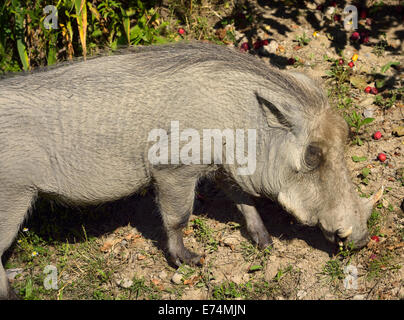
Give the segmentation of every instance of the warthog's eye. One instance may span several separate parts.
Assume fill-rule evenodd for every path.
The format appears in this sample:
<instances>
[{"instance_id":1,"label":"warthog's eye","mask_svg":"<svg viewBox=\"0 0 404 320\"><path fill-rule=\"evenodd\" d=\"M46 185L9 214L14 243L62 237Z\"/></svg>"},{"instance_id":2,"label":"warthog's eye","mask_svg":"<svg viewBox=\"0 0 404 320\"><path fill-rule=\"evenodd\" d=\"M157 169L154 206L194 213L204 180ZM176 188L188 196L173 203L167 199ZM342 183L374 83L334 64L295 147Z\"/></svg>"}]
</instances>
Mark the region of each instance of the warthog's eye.
<instances>
[{"instance_id":1,"label":"warthog's eye","mask_svg":"<svg viewBox=\"0 0 404 320\"><path fill-rule=\"evenodd\" d=\"M311 169L316 169L320 164L322 160L323 156L321 148L315 145L311 144L306 148L306 149L304 157L304 161L308 168Z\"/></svg>"}]
</instances>

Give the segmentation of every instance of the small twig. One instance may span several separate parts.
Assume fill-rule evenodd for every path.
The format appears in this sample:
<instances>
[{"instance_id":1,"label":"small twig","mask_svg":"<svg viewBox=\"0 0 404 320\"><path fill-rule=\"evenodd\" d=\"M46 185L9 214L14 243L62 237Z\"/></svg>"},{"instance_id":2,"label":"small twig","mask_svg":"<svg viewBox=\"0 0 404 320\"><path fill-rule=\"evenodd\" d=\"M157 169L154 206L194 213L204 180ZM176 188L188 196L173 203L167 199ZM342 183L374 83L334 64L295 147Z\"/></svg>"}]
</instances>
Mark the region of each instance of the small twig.
<instances>
[{"instance_id":1,"label":"small twig","mask_svg":"<svg viewBox=\"0 0 404 320\"><path fill-rule=\"evenodd\" d=\"M372 292L376 287L379 283L381 279L380 277L374 286L373 286L369 292L366 297L366 300L368 300L370 295Z\"/></svg>"}]
</instances>

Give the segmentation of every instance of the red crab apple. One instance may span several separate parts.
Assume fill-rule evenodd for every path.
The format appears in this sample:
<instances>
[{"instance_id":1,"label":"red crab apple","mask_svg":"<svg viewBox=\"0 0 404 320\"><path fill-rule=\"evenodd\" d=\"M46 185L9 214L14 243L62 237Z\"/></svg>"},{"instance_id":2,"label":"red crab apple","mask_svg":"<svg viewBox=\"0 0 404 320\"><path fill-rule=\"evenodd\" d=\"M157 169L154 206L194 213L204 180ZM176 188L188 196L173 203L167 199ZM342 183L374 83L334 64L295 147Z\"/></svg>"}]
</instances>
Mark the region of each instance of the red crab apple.
<instances>
[{"instance_id":1,"label":"red crab apple","mask_svg":"<svg viewBox=\"0 0 404 320\"><path fill-rule=\"evenodd\" d=\"M375 95L379 94L378 93L378 89L374 87L371 88L371 93Z\"/></svg>"},{"instance_id":2,"label":"red crab apple","mask_svg":"<svg viewBox=\"0 0 404 320\"><path fill-rule=\"evenodd\" d=\"M379 140L382 136L381 132L380 131L376 131L373 136L375 140Z\"/></svg>"},{"instance_id":3,"label":"red crab apple","mask_svg":"<svg viewBox=\"0 0 404 320\"><path fill-rule=\"evenodd\" d=\"M367 93L370 93L372 88L369 86L368 86L363 90Z\"/></svg>"},{"instance_id":4,"label":"red crab apple","mask_svg":"<svg viewBox=\"0 0 404 320\"><path fill-rule=\"evenodd\" d=\"M351 60L348 64L349 67L352 68L354 67L354 62L352 61Z\"/></svg>"},{"instance_id":5,"label":"red crab apple","mask_svg":"<svg viewBox=\"0 0 404 320\"><path fill-rule=\"evenodd\" d=\"M185 33L185 29L181 28L179 28L178 31L179 34L182 35Z\"/></svg>"},{"instance_id":6,"label":"red crab apple","mask_svg":"<svg viewBox=\"0 0 404 320\"><path fill-rule=\"evenodd\" d=\"M343 59L339 59L338 62L339 65L343 65L344 64L344 60Z\"/></svg>"},{"instance_id":7,"label":"red crab apple","mask_svg":"<svg viewBox=\"0 0 404 320\"><path fill-rule=\"evenodd\" d=\"M359 32L353 32L350 38L351 38L351 40L355 41L359 39L360 37L360 36Z\"/></svg>"},{"instance_id":8,"label":"red crab apple","mask_svg":"<svg viewBox=\"0 0 404 320\"><path fill-rule=\"evenodd\" d=\"M385 154L383 153L379 153L378 157L379 161L384 162L387 158Z\"/></svg>"},{"instance_id":9,"label":"red crab apple","mask_svg":"<svg viewBox=\"0 0 404 320\"><path fill-rule=\"evenodd\" d=\"M379 237L375 235L376 236L372 236L371 239L372 240L376 242L379 242L380 241Z\"/></svg>"},{"instance_id":10,"label":"red crab apple","mask_svg":"<svg viewBox=\"0 0 404 320\"><path fill-rule=\"evenodd\" d=\"M241 50L246 51L250 50L249 49L249 46L247 42L245 42L241 44Z\"/></svg>"}]
</instances>

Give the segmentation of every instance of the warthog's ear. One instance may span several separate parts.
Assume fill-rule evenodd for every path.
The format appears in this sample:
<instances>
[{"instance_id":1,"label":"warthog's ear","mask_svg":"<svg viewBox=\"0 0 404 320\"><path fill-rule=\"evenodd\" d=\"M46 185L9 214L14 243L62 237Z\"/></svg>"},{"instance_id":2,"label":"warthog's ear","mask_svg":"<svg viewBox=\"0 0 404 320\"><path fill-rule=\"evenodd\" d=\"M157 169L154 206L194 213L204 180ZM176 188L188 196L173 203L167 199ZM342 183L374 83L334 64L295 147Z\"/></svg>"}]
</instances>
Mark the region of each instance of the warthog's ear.
<instances>
[{"instance_id":1,"label":"warthog's ear","mask_svg":"<svg viewBox=\"0 0 404 320\"><path fill-rule=\"evenodd\" d=\"M256 97L259 104L262 110L264 115L267 120L270 127L281 127L288 130L293 127L292 126L292 125L278 107L258 94L258 92L255 92Z\"/></svg>"}]
</instances>

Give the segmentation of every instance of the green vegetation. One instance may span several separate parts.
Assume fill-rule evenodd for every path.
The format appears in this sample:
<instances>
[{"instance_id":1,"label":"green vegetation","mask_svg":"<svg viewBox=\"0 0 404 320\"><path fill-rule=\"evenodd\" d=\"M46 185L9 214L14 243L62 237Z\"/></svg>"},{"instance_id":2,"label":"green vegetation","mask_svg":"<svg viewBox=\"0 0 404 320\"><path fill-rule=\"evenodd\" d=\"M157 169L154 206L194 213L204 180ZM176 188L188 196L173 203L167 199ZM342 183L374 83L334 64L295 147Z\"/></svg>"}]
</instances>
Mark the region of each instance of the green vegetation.
<instances>
[{"instance_id":1,"label":"green vegetation","mask_svg":"<svg viewBox=\"0 0 404 320\"><path fill-rule=\"evenodd\" d=\"M163 22L153 7L155 1L138 1L123 2L111 0L101 0L89 2L82 0L59 0L49 12L45 13L44 9L50 2L43 0L30 0L26 1L14 0L6 0L0 7L0 72L10 72L24 70L29 70L37 66L50 65L62 60L71 59L75 56L93 54L105 48L113 50L123 45L130 45L159 43L169 41L173 38L167 27L169 23Z\"/></svg>"}]
</instances>

